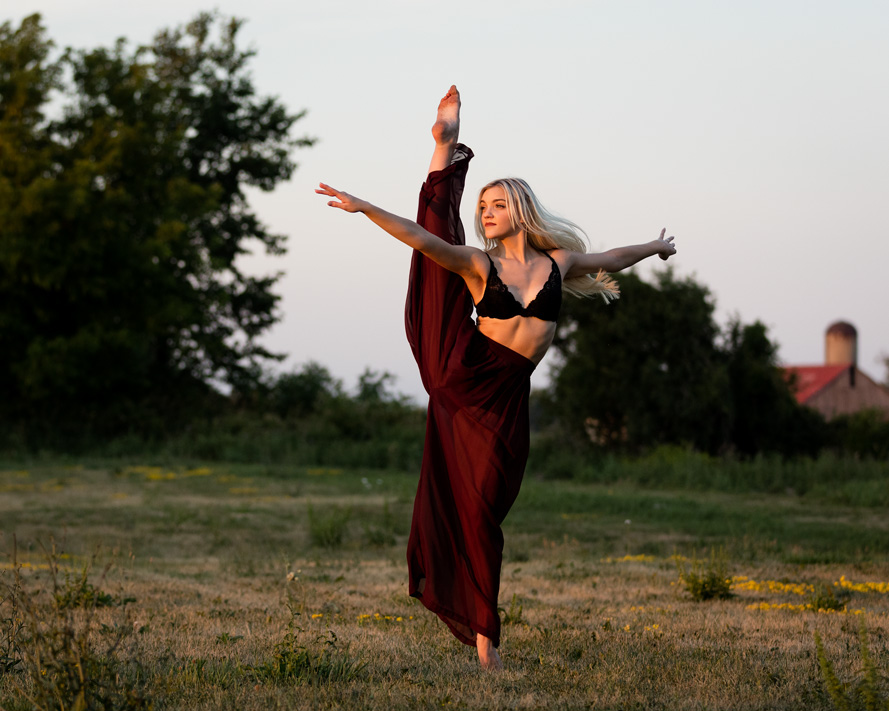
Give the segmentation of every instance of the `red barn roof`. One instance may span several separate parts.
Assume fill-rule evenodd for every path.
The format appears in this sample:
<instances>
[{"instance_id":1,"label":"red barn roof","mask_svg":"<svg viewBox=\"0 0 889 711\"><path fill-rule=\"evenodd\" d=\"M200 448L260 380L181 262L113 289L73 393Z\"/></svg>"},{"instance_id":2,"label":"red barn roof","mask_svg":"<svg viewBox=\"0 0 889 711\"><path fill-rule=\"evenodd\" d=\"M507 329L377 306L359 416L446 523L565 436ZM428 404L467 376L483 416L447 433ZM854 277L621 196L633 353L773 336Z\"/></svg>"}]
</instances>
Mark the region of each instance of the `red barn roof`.
<instances>
[{"instance_id":1,"label":"red barn roof","mask_svg":"<svg viewBox=\"0 0 889 711\"><path fill-rule=\"evenodd\" d=\"M842 373L848 371L850 364L842 365L806 366L788 366L784 368L786 377L795 379L795 395L798 402L803 404L818 392L829 384Z\"/></svg>"}]
</instances>

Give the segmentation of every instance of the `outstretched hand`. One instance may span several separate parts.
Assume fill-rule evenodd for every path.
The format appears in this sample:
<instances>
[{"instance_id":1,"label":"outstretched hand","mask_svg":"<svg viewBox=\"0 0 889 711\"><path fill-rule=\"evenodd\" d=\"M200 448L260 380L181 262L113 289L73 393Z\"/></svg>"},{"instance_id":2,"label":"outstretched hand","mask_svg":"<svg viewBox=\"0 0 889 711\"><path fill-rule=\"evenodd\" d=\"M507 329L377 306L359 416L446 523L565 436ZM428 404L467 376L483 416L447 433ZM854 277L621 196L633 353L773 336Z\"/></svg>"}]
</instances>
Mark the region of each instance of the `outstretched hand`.
<instances>
[{"instance_id":1,"label":"outstretched hand","mask_svg":"<svg viewBox=\"0 0 889 711\"><path fill-rule=\"evenodd\" d=\"M336 200L327 201L329 206L338 208L351 213L362 211L365 205L363 201L347 193L335 189L327 184L319 183L319 188L315 190L315 193L336 198Z\"/></svg>"},{"instance_id":2,"label":"outstretched hand","mask_svg":"<svg viewBox=\"0 0 889 711\"><path fill-rule=\"evenodd\" d=\"M666 261L668 257L674 255L677 251L675 246L673 243L674 237L672 236L665 238L666 229L663 228L658 239L660 243L658 254L661 259Z\"/></svg>"}]
</instances>

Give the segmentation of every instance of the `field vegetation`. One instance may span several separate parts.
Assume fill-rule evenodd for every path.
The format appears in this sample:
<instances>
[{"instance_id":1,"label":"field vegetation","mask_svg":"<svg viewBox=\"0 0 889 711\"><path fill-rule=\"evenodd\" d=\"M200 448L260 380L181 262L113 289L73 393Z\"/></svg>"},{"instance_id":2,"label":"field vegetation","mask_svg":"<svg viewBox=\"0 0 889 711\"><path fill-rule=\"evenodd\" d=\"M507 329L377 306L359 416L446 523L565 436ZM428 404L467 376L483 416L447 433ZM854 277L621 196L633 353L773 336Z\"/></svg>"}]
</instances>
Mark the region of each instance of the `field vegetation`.
<instances>
[{"instance_id":1,"label":"field vegetation","mask_svg":"<svg viewBox=\"0 0 889 711\"><path fill-rule=\"evenodd\" d=\"M480 672L473 651L454 640L435 616L406 595L404 552L416 477L399 470L163 460L6 461L0 469L0 512L3 558L0 564L0 708L237 708L353 708L784 709L879 708L889 694L889 524L878 494L889 486L888 472L834 461L833 476L850 490L873 491L875 497L841 495L829 486L830 462L813 465L806 488L774 462L774 478L798 482L796 490L760 491L711 462L723 487L691 487L668 476L658 488L652 462L612 470L612 481L542 479L532 470L505 525L506 544L501 592L505 672L494 676ZM661 453L663 473L680 455Z\"/></svg>"},{"instance_id":2,"label":"field vegetation","mask_svg":"<svg viewBox=\"0 0 889 711\"><path fill-rule=\"evenodd\" d=\"M889 662L889 425L883 412L866 411L829 420L798 404L763 323L717 325L713 295L705 285L665 270L649 281L622 272L620 301L610 306L566 299L550 358L550 387L531 396L532 452L522 492L507 523L501 594L505 673L488 676L436 618L406 595L405 544L423 446L425 411L393 390L393 376L368 369L349 390L318 362L279 373L261 338L279 318L278 274L248 276L236 266L248 247L282 256L287 236L272 233L249 205L249 189L271 190L295 171L292 153L315 140L291 134L303 114L257 93L249 66L255 49L240 49L241 20L212 13L158 33L150 44L58 50L38 15L0 24L0 467L0 709L239 709L309 708L886 709Z\"/></svg>"}]
</instances>

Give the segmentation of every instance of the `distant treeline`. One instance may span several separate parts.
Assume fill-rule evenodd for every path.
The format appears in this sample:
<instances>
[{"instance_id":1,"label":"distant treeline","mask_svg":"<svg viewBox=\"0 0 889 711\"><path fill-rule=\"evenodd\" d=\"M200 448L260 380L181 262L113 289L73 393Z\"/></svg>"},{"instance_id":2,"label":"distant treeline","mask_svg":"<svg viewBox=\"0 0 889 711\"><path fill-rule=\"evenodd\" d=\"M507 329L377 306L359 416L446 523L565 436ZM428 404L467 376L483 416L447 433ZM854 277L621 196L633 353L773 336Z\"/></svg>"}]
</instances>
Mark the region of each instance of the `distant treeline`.
<instances>
[{"instance_id":1,"label":"distant treeline","mask_svg":"<svg viewBox=\"0 0 889 711\"><path fill-rule=\"evenodd\" d=\"M544 440L551 440L555 451L570 449L638 455L663 445L675 445L707 454L746 459L766 452L786 457L815 456L826 450L866 457L889 458L889 422L884 412L866 411L827 422L820 413L797 402L792 386L777 362L778 346L769 339L766 327L758 321L747 325L734 318L723 330L713 320L715 305L707 288L690 278L678 279L667 269L649 283L632 273L618 275L622 298L608 307L577 300L566 301L554 345L557 352L552 373L553 388L539 395L535 420Z\"/></svg>"},{"instance_id":2,"label":"distant treeline","mask_svg":"<svg viewBox=\"0 0 889 711\"><path fill-rule=\"evenodd\" d=\"M283 254L286 236L271 234L247 205L247 186L270 190L293 173L292 149L313 142L290 134L301 113L291 113L275 99L256 95L248 69L253 52L237 48L240 22L202 14L184 28L163 31L146 47L129 49L126 43L56 55L37 14L19 25L0 25L0 450L13 454L40 452L167 453L198 458L417 469L421 458L425 412L394 392L391 376L367 371L351 394L321 365L310 363L291 373L270 375L270 363L285 357L262 348L259 340L280 317L274 286L279 276L253 277L239 271L237 259L254 239L272 254ZM760 322L718 328L708 288L666 270L649 283L632 273L620 274L621 299L613 304L567 298L550 357L552 388L533 395L533 468L560 476L608 456L641 457L667 447L743 461L770 453L786 458L813 457L827 450L867 458L889 458L889 424L875 412L825 422L818 413L798 405L776 362L776 347ZM68 99L60 118L49 120L42 112L60 89Z\"/></svg>"}]
</instances>

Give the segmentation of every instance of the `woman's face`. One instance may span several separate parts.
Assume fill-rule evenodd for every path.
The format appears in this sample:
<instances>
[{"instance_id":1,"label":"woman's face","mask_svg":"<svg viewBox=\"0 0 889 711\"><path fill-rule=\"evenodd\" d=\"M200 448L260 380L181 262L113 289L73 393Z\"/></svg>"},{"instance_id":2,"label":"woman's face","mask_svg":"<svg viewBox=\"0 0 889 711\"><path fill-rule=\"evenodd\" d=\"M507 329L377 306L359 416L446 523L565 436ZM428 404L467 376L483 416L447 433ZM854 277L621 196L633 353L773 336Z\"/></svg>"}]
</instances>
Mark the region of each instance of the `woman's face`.
<instances>
[{"instance_id":1,"label":"woman's face","mask_svg":"<svg viewBox=\"0 0 889 711\"><path fill-rule=\"evenodd\" d=\"M488 189L483 193L479 202L479 212L484 230L485 238L493 240L500 240L518 234L519 230L511 221L508 209L505 190L500 186L495 186Z\"/></svg>"}]
</instances>

